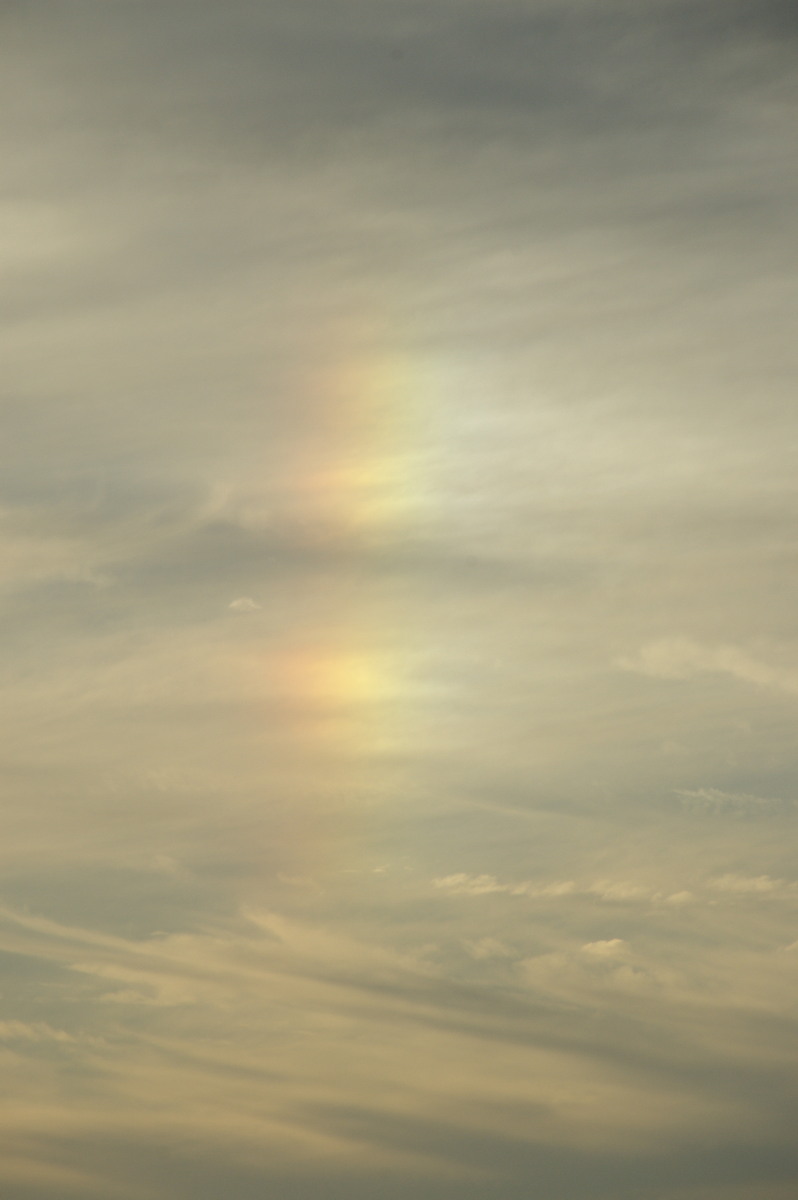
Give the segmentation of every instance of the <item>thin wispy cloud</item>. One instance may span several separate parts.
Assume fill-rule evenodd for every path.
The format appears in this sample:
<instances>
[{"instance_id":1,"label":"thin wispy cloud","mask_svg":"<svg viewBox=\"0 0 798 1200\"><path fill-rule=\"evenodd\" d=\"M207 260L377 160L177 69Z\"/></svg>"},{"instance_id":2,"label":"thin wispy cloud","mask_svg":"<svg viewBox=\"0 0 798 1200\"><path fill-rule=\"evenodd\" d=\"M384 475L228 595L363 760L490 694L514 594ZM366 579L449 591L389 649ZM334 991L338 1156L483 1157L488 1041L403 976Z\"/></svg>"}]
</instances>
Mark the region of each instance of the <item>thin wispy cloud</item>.
<instances>
[{"instance_id":1,"label":"thin wispy cloud","mask_svg":"<svg viewBox=\"0 0 798 1200\"><path fill-rule=\"evenodd\" d=\"M789 1200L798 1179L794 1141L796 705L794 231L798 22L787 0L429 0L107 3L43 0L0 7L0 141L10 183L0 204L1 301L0 606L6 639L0 690L3 735L0 921L1 1194L12 1200L262 1200L264 1194L324 1200L477 1200Z\"/></svg>"}]
</instances>

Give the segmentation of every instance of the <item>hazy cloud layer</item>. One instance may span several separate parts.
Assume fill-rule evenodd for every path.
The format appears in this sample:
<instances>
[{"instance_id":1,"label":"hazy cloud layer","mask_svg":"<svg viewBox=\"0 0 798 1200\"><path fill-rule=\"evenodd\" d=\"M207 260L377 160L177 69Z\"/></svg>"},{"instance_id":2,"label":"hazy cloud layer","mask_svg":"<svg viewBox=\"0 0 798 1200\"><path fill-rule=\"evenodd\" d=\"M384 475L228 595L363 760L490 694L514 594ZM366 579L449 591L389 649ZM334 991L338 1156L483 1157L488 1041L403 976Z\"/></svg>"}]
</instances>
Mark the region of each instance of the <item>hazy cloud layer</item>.
<instances>
[{"instance_id":1,"label":"hazy cloud layer","mask_svg":"<svg viewBox=\"0 0 798 1200\"><path fill-rule=\"evenodd\" d=\"M20 0L0 6L2 354L0 473L0 599L4 628L0 968L0 1054L5 1074L0 1193L11 1200L215 1200L498 1197L517 1200L789 1200L798 1181L794 1133L798 880L793 849L798 795L795 422L796 13L788 2L579 0L192 0Z\"/></svg>"}]
</instances>

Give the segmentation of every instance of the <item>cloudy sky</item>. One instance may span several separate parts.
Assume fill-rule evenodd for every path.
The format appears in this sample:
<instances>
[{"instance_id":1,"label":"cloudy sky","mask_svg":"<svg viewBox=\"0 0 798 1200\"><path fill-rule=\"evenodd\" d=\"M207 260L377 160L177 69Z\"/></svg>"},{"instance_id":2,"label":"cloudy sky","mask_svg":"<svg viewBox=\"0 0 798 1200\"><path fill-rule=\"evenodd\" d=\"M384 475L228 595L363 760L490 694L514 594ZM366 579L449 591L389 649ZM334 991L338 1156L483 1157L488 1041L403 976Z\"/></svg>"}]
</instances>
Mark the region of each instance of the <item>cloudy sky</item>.
<instances>
[{"instance_id":1,"label":"cloudy sky","mask_svg":"<svg viewBox=\"0 0 798 1200\"><path fill-rule=\"evenodd\" d=\"M798 742L798 477L795 387L798 16L786 0L2 0L0 11L2 146L2 415L0 488L3 786L0 892L0 1193L8 1200L784 1200L795 1196Z\"/></svg>"}]
</instances>

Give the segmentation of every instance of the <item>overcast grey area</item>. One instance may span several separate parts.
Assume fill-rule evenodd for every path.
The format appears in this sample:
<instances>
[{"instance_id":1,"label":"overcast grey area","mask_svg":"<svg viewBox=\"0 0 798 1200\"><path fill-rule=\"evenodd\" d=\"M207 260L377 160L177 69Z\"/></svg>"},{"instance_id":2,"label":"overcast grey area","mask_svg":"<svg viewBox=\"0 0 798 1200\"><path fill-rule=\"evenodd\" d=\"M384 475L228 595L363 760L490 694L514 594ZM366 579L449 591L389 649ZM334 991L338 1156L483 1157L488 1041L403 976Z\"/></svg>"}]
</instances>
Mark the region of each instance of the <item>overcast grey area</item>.
<instances>
[{"instance_id":1,"label":"overcast grey area","mask_svg":"<svg viewBox=\"0 0 798 1200\"><path fill-rule=\"evenodd\" d=\"M798 989L798 745L796 286L798 14L786 0L46 0L0 3L2 437L0 447L3 787L0 889L0 1194L4 1200L478 1200L792 1200L798 1190L796 1008Z\"/></svg>"}]
</instances>

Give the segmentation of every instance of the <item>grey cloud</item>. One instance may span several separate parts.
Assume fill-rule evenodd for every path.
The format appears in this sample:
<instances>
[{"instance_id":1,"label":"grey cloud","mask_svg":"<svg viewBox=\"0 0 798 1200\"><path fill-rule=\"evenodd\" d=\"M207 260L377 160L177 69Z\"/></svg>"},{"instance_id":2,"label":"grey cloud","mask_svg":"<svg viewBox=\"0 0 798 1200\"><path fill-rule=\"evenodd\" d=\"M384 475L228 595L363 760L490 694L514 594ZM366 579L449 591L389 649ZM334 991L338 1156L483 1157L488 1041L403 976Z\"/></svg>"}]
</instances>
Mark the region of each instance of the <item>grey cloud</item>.
<instances>
[{"instance_id":1,"label":"grey cloud","mask_svg":"<svg viewBox=\"0 0 798 1200\"><path fill-rule=\"evenodd\" d=\"M641 1082L655 1069L679 1091L687 1085L706 1095L709 1062L718 1070L728 1029L717 1044L704 1042L702 1070L695 1067L695 1047L677 1052L672 1040L655 1052L658 1042L643 1030L639 1046L619 1038L608 1056L607 1028L586 1031L582 1022L512 996L489 995L466 988L456 988L387 954L383 947L367 947L288 922L267 920L265 929L276 928L281 941L230 940L228 936L173 937L138 944L25 917L4 929L4 945L29 953L49 955L108 986L123 985L120 1001L134 1004L137 990L146 1006L148 992L156 988L157 1010L168 1014L175 1005L199 1005L227 1011L224 995L233 996L244 1020L252 1002L260 1009L264 1000L258 981L265 968L273 1002L281 1003L289 979L302 980L304 1020L313 1012L339 1014L342 1035L351 1036L353 1015L363 1036L374 1020L405 1028L404 1041L423 1028L495 1042L494 1062L502 1041L551 1053L554 1048L586 1054L584 1069L591 1060L610 1063L618 1056ZM343 1099L334 1105L298 1104L286 1097L289 1113L313 1138L313 1130L328 1128L353 1145L361 1145L363 1135L387 1156L386 1169L391 1173L391 1155L398 1151L405 1158L404 1179L417 1173L429 1195L436 1195L435 1170L424 1166L426 1156L464 1166L462 1143L470 1144L474 1170L487 1171L513 1195L520 1164L536 1161L542 1151L529 1127L544 1118L545 1108L512 1107L512 1123L528 1124L524 1135L484 1131L476 1135L469 1123L473 1109L468 1105L461 1116L457 1099L450 1122L424 1123L428 1133L421 1136L416 1117L399 1117L388 1108L368 1109L373 1115L365 1125ZM238 1077L228 1054L207 1063L208 1079L194 1070L192 1088L222 1087L243 1114L257 1095L258 1074L230 1089ZM608 1156L606 1186L624 1187L624 1163L649 1162L649 1152L637 1150L631 1157L620 1151ZM690 1168L689 1142L671 1154L677 1178L683 1183L708 1160L702 1154ZM754 1138L746 1160L752 1178L766 1178L767 1150ZM648 1004L646 1025L666 1020L673 1036L673 1011L659 1008ZM444 1056L440 1075L415 1077L416 1088L437 1087L447 1078ZM178 1056L165 1078L162 1067L152 1063L153 1078L179 1085ZM158 1139L150 1134L145 1158L150 1170L158 1161ZM760 1096L743 1063L734 1069L743 1072L742 1094ZM222 1130L215 1156L219 1168L234 1147L224 1148L229 1135ZM511 1110L502 1108L491 1116L489 1103L483 1117L505 1125ZM782 1091L776 1075L769 1074L766 1083L774 1102ZM100 1062L114 1051L112 1042L91 1052ZM570 1149L570 1161L580 1163L590 1151ZM716 1080L719 1095L728 1094L728 1078ZM301 1066L298 1045L289 1060L295 1070ZM97 1119L89 1111L80 1119L89 1125ZM103 1144L102 1122L93 1144ZM700 1021L693 1035L706 1037ZM718 1181L717 1166L710 1167L710 1177ZM51 1138L47 1157L59 1143ZM632 1086L628 1075L621 1090ZM269 1068L277 1066L273 1050ZM80 1164L95 1161L91 1153ZM559 1164L559 1152L549 1150ZM347 968L346 955L354 956Z\"/></svg>"}]
</instances>

